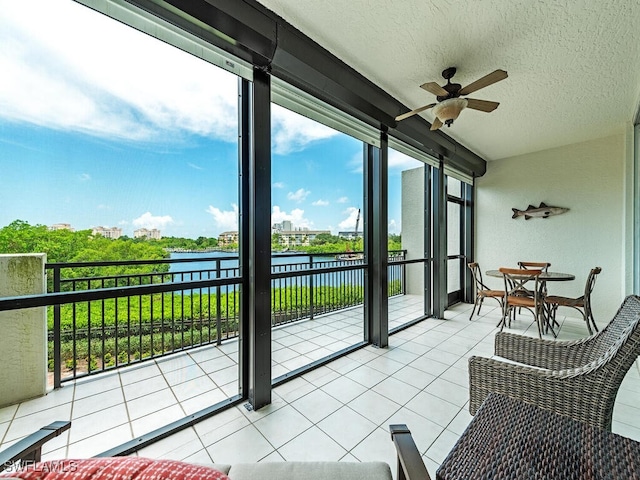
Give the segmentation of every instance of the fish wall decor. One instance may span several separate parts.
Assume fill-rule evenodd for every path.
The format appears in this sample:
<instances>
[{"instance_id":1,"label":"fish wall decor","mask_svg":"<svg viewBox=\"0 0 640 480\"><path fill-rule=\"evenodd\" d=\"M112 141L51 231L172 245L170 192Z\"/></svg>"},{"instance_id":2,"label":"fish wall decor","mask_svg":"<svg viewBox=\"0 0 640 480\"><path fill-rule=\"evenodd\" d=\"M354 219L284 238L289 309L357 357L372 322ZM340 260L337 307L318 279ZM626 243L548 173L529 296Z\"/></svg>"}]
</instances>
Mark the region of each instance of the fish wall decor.
<instances>
[{"instance_id":1,"label":"fish wall decor","mask_svg":"<svg viewBox=\"0 0 640 480\"><path fill-rule=\"evenodd\" d=\"M553 215L558 215L569 211L569 208L550 206L547 205L543 202L541 202L539 208L532 205L529 205L526 210L520 210L516 208L512 208L513 212L512 218L516 218L520 216L524 216L525 220L536 217L537 218L547 218Z\"/></svg>"}]
</instances>

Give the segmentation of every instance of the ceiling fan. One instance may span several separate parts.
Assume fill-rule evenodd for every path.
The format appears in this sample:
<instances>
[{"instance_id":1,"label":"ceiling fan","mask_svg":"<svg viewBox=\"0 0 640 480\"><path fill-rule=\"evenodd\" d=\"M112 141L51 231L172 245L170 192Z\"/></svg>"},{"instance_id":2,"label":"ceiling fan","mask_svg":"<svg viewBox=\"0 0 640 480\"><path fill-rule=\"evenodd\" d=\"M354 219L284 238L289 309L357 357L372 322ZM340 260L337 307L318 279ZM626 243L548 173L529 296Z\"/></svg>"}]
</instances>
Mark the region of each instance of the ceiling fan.
<instances>
[{"instance_id":1,"label":"ceiling fan","mask_svg":"<svg viewBox=\"0 0 640 480\"><path fill-rule=\"evenodd\" d=\"M397 116L395 120L400 121L433 107L433 113L436 117L430 129L435 131L444 125L450 126L464 108L469 108L485 112L490 112L496 109L500 103L490 101L467 98L460 98L504 79L508 76L506 71L498 69L464 87L456 83L451 83L451 79L456 73L456 67L449 67L442 72L442 76L447 80L446 85L441 86L434 82L423 83L420 87L436 96L438 102L427 105Z\"/></svg>"}]
</instances>

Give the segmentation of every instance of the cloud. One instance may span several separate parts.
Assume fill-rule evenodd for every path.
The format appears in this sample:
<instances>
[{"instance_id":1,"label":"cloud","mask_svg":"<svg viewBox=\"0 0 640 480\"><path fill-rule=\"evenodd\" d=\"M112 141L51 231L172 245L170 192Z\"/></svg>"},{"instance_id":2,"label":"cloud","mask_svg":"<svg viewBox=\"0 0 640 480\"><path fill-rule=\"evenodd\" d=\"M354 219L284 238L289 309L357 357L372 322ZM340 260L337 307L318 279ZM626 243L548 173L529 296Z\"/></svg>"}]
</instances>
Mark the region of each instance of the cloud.
<instances>
[{"instance_id":1,"label":"cloud","mask_svg":"<svg viewBox=\"0 0 640 480\"><path fill-rule=\"evenodd\" d=\"M289 192L287 195L287 199L294 201L298 203L304 201L311 192L303 189L302 187L295 192Z\"/></svg>"},{"instance_id":2,"label":"cloud","mask_svg":"<svg viewBox=\"0 0 640 480\"><path fill-rule=\"evenodd\" d=\"M234 142L237 135L237 78L229 73L74 2L43 0L16 2L2 0L0 4L3 13L0 19L0 71L12 73L0 76L0 116L11 121L32 123L52 129L76 131L102 137L142 141L167 140L166 132L196 134ZM39 15L31 15L35 8Z\"/></svg>"},{"instance_id":3,"label":"cloud","mask_svg":"<svg viewBox=\"0 0 640 480\"><path fill-rule=\"evenodd\" d=\"M139 217L133 220L132 223L135 227L151 229L155 228L157 229L161 229L174 222L171 216L166 215L164 216L153 216L150 212L146 212Z\"/></svg>"},{"instance_id":4,"label":"cloud","mask_svg":"<svg viewBox=\"0 0 640 480\"><path fill-rule=\"evenodd\" d=\"M409 156L395 150L389 149L388 154L388 168L391 169L406 170L426 165L424 163Z\"/></svg>"},{"instance_id":5,"label":"cloud","mask_svg":"<svg viewBox=\"0 0 640 480\"><path fill-rule=\"evenodd\" d=\"M272 207L271 224L280 223L285 220L291 221L293 228L307 228L312 229L313 225L313 222L304 217L304 210L300 209L293 209L290 214L281 210L279 206L275 205Z\"/></svg>"},{"instance_id":6,"label":"cloud","mask_svg":"<svg viewBox=\"0 0 640 480\"><path fill-rule=\"evenodd\" d=\"M276 182L272 184L273 189L274 188L283 189L285 186L286 185L282 182Z\"/></svg>"},{"instance_id":7,"label":"cloud","mask_svg":"<svg viewBox=\"0 0 640 480\"><path fill-rule=\"evenodd\" d=\"M337 201L337 203L347 203L349 201L348 197L344 196L342 197L340 197Z\"/></svg>"},{"instance_id":8,"label":"cloud","mask_svg":"<svg viewBox=\"0 0 640 480\"><path fill-rule=\"evenodd\" d=\"M303 150L311 143L333 137L340 133L324 125L272 103L272 139L273 149L276 154L285 155L294 152Z\"/></svg>"},{"instance_id":9,"label":"cloud","mask_svg":"<svg viewBox=\"0 0 640 480\"><path fill-rule=\"evenodd\" d=\"M81 182L91 181L91 178L90 174L86 173L83 173L78 176L78 177Z\"/></svg>"},{"instance_id":10,"label":"cloud","mask_svg":"<svg viewBox=\"0 0 640 480\"><path fill-rule=\"evenodd\" d=\"M342 213L348 216L337 225L341 231L347 231L355 229L359 213L359 209L354 207L349 207ZM362 224L362 220L360 217L360 222L358 226L361 232Z\"/></svg>"},{"instance_id":11,"label":"cloud","mask_svg":"<svg viewBox=\"0 0 640 480\"><path fill-rule=\"evenodd\" d=\"M204 168L195 164L188 162L187 165L192 168L196 170L204 170Z\"/></svg>"},{"instance_id":12,"label":"cloud","mask_svg":"<svg viewBox=\"0 0 640 480\"><path fill-rule=\"evenodd\" d=\"M312 203L312 205L317 206L325 206L329 205L329 202L325 200L320 199Z\"/></svg>"},{"instance_id":13,"label":"cloud","mask_svg":"<svg viewBox=\"0 0 640 480\"><path fill-rule=\"evenodd\" d=\"M351 159L348 162L348 166L351 173L362 174L364 170L363 161L363 156L361 152L353 155Z\"/></svg>"},{"instance_id":14,"label":"cloud","mask_svg":"<svg viewBox=\"0 0 640 480\"><path fill-rule=\"evenodd\" d=\"M238 221L239 209L237 204L232 204L232 210L228 211L224 211L210 205L206 211L214 217L214 221L217 227L222 231L238 231Z\"/></svg>"},{"instance_id":15,"label":"cloud","mask_svg":"<svg viewBox=\"0 0 640 480\"><path fill-rule=\"evenodd\" d=\"M0 75L0 117L13 122L25 122L52 129L78 132L103 138L145 142L179 140L185 135L193 134L233 142L237 140L237 76L75 2L58 0L32 0L28 1L0 0L0 72L11 72L11 75ZM310 144L336 136L339 132L274 104L272 108L272 143L275 154L285 154L303 150Z\"/></svg>"},{"instance_id":16,"label":"cloud","mask_svg":"<svg viewBox=\"0 0 640 480\"><path fill-rule=\"evenodd\" d=\"M389 223L388 224L388 233L391 234L400 234L401 230L400 226L394 219L390 219Z\"/></svg>"}]
</instances>

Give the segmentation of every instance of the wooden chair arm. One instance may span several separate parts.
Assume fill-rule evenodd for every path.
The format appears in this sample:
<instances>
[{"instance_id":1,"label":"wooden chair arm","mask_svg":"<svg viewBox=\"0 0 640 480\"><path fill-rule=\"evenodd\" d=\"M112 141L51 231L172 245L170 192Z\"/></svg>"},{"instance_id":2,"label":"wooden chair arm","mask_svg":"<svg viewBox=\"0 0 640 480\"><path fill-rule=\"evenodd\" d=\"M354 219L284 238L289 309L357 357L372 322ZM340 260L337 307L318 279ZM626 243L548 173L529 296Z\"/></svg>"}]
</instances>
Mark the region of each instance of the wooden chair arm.
<instances>
[{"instance_id":1,"label":"wooden chair arm","mask_svg":"<svg viewBox=\"0 0 640 480\"><path fill-rule=\"evenodd\" d=\"M31 434L7 448L0 453L0 472L19 462L31 462L35 463L41 461L41 451L43 444L59 435L70 428L72 422L68 421L56 421Z\"/></svg>"},{"instance_id":2,"label":"wooden chair arm","mask_svg":"<svg viewBox=\"0 0 640 480\"><path fill-rule=\"evenodd\" d=\"M405 424L393 424L389 426L392 439L396 448L398 461L397 472L397 480L430 480L430 477L415 443L408 428Z\"/></svg>"}]
</instances>

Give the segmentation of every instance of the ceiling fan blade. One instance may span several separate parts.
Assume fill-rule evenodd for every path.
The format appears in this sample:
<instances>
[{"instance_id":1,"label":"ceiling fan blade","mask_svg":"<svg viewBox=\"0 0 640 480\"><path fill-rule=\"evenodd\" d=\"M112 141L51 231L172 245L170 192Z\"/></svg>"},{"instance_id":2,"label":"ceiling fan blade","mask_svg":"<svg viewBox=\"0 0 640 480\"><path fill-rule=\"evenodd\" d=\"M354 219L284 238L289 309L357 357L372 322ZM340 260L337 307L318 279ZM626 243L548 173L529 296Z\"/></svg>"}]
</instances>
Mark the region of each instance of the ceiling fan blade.
<instances>
[{"instance_id":1,"label":"ceiling fan blade","mask_svg":"<svg viewBox=\"0 0 640 480\"><path fill-rule=\"evenodd\" d=\"M449 94L450 93L435 82L428 82L421 85L419 87L437 96L448 96Z\"/></svg>"},{"instance_id":2,"label":"ceiling fan blade","mask_svg":"<svg viewBox=\"0 0 640 480\"><path fill-rule=\"evenodd\" d=\"M400 115L395 118L396 121L400 121L426 110L436 105L437 104L433 103L408 112L404 114Z\"/></svg>"},{"instance_id":3,"label":"ceiling fan blade","mask_svg":"<svg viewBox=\"0 0 640 480\"><path fill-rule=\"evenodd\" d=\"M498 102L489 101L467 98L467 108L469 108L485 112L491 112L499 106Z\"/></svg>"},{"instance_id":4,"label":"ceiling fan blade","mask_svg":"<svg viewBox=\"0 0 640 480\"><path fill-rule=\"evenodd\" d=\"M442 128L443 124L438 117L435 117L430 129L431 131L438 130L441 126Z\"/></svg>"},{"instance_id":5,"label":"ceiling fan blade","mask_svg":"<svg viewBox=\"0 0 640 480\"><path fill-rule=\"evenodd\" d=\"M498 69L491 73L479 79L464 87L459 91L459 95L466 95L504 79L507 78L508 75L506 71Z\"/></svg>"}]
</instances>

